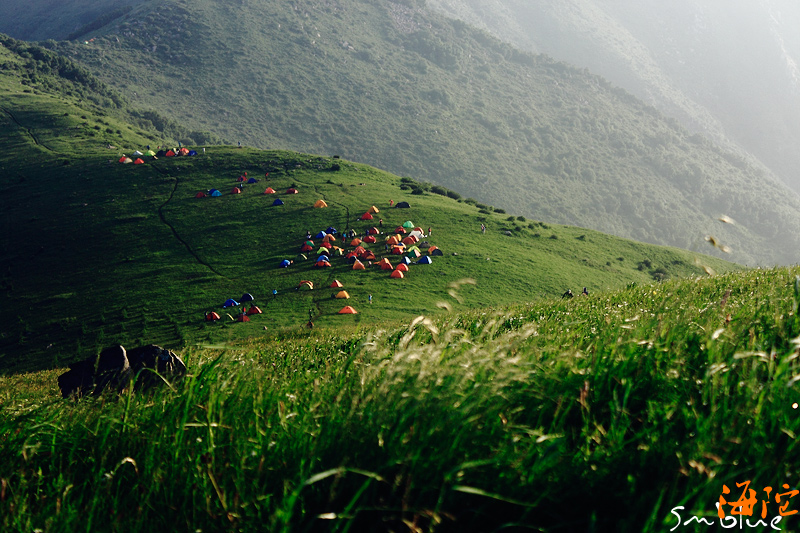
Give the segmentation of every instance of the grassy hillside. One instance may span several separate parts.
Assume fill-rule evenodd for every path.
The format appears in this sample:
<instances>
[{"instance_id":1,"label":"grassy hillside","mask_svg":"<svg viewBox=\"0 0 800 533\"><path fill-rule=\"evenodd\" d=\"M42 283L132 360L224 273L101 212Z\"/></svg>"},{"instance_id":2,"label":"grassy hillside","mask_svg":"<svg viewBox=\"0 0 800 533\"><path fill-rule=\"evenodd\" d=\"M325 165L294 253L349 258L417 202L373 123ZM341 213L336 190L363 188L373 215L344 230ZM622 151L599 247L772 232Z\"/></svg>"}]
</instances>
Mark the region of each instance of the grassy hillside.
<instances>
[{"instance_id":1,"label":"grassy hillside","mask_svg":"<svg viewBox=\"0 0 800 533\"><path fill-rule=\"evenodd\" d=\"M81 77L66 64L46 70L48 55L41 51L34 90L23 64L31 59L4 50L2 58L9 67L0 74L0 163L2 191L1 296L0 368L6 371L43 368L83 357L112 342L127 344L158 342L173 348L202 344L215 344L256 335L273 335L305 324L310 314L318 326L358 328L440 310L485 307L556 296L570 288L577 293L584 285L593 292L661 279L737 268L730 263L678 250L636 243L576 227L551 225L502 212L449 191L341 159L295 153L211 146L192 157L147 159L143 165L117 163L122 154L165 142L158 131L125 123L119 110L104 111L94 100L108 107L119 98L104 87L91 91L92 76L79 83L58 74ZM357 220L372 204L380 207L384 233L409 220L433 233L425 240L446 253L427 266L413 265L406 280L393 280L375 267L355 273L343 258L333 258L331 269L316 269L311 255L308 261L296 260L307 231L313 234L330 226L362 232L377 224ZM228 298L236 298L251 292L264 313L248 323L232 323L220 307ZM344 304L327 288L333 279L342 280L360 314L346 318L335 314ZM229 194L243 173L260 181L245 186L243 194ZM464 285L457 300L450 295L452 283L471 278L476 285ZM220 323L204 323L204 313L215 309L226 319ZM194 198L197 192L217 188L224 193L220 198ZM267 185L282 193L294 185L299 194L263 195ZM301 280L313 280L315 291L294 291ZM410 201L411 209L389 208L389 201ZM278 268L282 259L296 259L291 269ZM379 259L386 254L382 242L372 247ZM311 208L319 198L330 203L327 209ZM281 207L270 206L277 195L287 203Z\"/></svg>"},{"instance_id":2,"label":"grassy hillside","mask_svg":"<svg viewBox=\"0 0 800 533\"><path fill-rule=\"evenodd\" d=\"M599 77L542 56L529 56L482 33L427 11L419 2L316 1L299 4L272 1L242 2L233 8L213 1L144 2L106 27L87 33L75 42L47 44L61 53L76 59L140 107L161 113L193 130L213 132L234 144L240 142L260 148L301 150L309 153L334 154L449 187L489 205L502 205L512 213L540 220L583 226L644 241L690 248L711 232L734 251L733 259L743 264L797 262L800 230L800 200L778 183L740 158L721 151ZM722 214L734 218L741 226L717 228L714 221ZM182 139L188 144L208 142L200 136Z\"/></svg>"},{"instance_id":3,"label":"grassy hillside","mask_svg":"<svg viewBox=\"0 0 800 533\"><path fill-rule=\"evenodd\" d=\"M784 495L797 486L798 436L797 397L798 269L754 271L622 290L570 301L550 300L494 312L484 310L416 321L404 327L372 326L356 335L330 330L214 350L186 349L191 375L173 391L68 402L53 401L55 372L0 378L0 523L4 531L332 531L505 531L510 530L655 532L672 530L696 515L717 523L715 506L727 485L731 503L741 494L735 483L749 482L759 502L766 498L766 521L793 531L797 516L781 517L773 488ZM761 503L748 518L754 524L761 516Z\"/></svg>"}]
</instances>

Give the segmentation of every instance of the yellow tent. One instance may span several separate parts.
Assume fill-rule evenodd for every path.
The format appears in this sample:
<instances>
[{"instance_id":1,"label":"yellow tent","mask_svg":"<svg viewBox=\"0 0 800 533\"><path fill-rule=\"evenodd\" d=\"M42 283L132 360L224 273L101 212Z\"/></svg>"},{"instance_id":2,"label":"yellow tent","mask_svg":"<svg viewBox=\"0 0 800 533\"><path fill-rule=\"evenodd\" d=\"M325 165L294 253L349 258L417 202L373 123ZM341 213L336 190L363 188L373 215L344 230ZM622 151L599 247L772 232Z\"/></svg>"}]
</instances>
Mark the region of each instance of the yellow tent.
<instances>
[{"instance_id":1,"label":"yellow tent","mask_svg":"<svg viewBox=\"0 0 800 533\"><path fill-rule=\"evenodd\" d=\"M375 214L379 213L379 209L375 206L374 205L370 207L368 211L370 213Z\"/></svg>"},{"instance_id":2,"label":"yellow tent","mask_svg":"<svg viewBox=\"0 0 800 533\"><path fill-rule=\"evenodd\" d=\"M314 205L315 208L323 208L328 207L327 203L324 200L320 199Z\"/></svg>"},{"instance_id":3,"label":"yellow tent","mask_svg":"<svg viewBox=\"0 0 800 533\"><path fill-rule=\"evenodd\" d=\"M350 296L346 291L342 290L343 291L338 292L335 297L338 299L348 299L351 297Z\"/></svg>"}]
</instances>

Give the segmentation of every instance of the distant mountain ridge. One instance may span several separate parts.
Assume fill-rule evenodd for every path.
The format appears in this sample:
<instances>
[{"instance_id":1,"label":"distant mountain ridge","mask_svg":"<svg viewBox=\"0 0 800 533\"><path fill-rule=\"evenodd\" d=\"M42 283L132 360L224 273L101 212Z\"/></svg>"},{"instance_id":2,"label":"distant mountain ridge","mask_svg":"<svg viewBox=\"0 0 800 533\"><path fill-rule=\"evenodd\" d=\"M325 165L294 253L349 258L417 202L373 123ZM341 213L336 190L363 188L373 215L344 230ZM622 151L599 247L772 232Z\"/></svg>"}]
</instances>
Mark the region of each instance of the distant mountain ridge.
<instances>
[{"instance_id":1,"label":"distant mountain ridge","mask_svg":"<svg viewBox=\"0 0 800 533\"><path fill-rule=\"evenodd\" d=\"M800 152L796 148L800 142L800 39L796 30L800 24L800 5L789 0L769 0L741 3L678 0L667 2L628 0L566 0L562 2L535 0L429 0L428 4L436 10L475 25L514 45L583 67L603 76L678 120L692 131L701 132L717 142L749 152L796 191L800 191L800 176L795 172L800 162Z\"/></svg>"},{"instance_id":2,"label":"distant mountain ridge","mask_svg":"<svg viewBox=\"0 0 800 533\"><path fill-rule=\"evenodd\" d=\"M232 143L337 155L445 186L487 204L503 205L515 214L586 227L642 241L716 252L704 239L710 235L734 252L726 257L744 264L792 263L800 259L800 200L766 172L690 133L600 77L542 56L530 56L462 23L433 14L420 2L321 0L298 3L263 1L220 5L212 1L143 2L108 26L72 42L47 42L48 47L75 60L122 93L133 106L153 111L153 127L163 115L188 130L210 132ZM206 143L205 134L181 139L188 143ZM718 222L722 214L740 222L735 226Z\"/></svg>"}]
</instances>

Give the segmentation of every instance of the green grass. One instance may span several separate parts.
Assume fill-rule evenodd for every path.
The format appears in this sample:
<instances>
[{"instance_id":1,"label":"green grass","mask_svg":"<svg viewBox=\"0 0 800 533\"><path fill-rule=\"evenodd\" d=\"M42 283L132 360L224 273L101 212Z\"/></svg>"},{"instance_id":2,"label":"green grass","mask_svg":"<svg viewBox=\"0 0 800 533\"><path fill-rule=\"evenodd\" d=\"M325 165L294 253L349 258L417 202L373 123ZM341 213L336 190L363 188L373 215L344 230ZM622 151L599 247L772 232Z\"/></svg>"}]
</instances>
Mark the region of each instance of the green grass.
<instances>
[{"instance_id":1,"label":"green grass","mask_svg":"<svg viewBox=\"0 0 800 533\"><path fill-rule=\"evenodd\" d=\"M41 375L37 382L3 377L0 478L5 488L0 503L3 528L9 531L215 530L255 531L394 530L409 522L425 531L494 531L513 526L553 530L663 531L675 526L673 507L711 518L722 487L750 479L756 488L796 483L798 418L793 408L798 333L796 270L777 269L679 281L605 293L569 301L552 300L496 311L479 311L416 320L406 327L374 328L357 333L328 330L237 345L224 350L186 349L191 375L173 391L66 402L52 400L52 374Z\"/></svg>"}]
</instances>

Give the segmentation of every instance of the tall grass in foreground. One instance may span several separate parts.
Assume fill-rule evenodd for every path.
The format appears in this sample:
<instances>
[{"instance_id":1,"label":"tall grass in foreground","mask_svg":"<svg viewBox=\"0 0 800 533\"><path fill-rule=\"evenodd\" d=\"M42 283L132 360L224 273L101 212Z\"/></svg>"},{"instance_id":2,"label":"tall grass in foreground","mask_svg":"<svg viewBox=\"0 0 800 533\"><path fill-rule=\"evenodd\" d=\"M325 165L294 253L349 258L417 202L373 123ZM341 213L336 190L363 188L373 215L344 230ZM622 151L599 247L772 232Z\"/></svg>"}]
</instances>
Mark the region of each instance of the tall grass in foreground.
<instances>
[{"instance_id":1,"label":"tall grass in foreground","mask_svg":"<svg viewBox=\"0 0 800 533\"><path fill-rule=\"evenodd\" d=\"M661 284L566 301L551 301L509 310L453 316L436 322L421 318L399 331L374 331L357 339L325 333L234 353L189 352L185 354L194 373L181 384L151 396L127 394L73 402L42 401L22 407L7 393L0 404L0 525L4 531L362 531L493 531L516 525L547 531L664 531L676 526L670 509L680 505L693 514L712 517L723 485L751 479L753 487L797 485L799 418L795 410L798 340L796 270L780 269Z\"/></svg>"}]
</instances>

